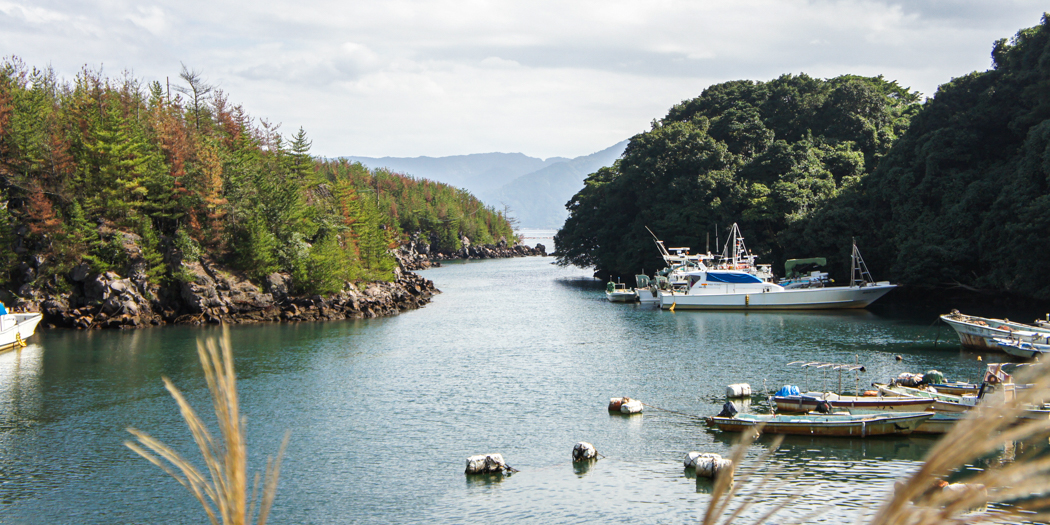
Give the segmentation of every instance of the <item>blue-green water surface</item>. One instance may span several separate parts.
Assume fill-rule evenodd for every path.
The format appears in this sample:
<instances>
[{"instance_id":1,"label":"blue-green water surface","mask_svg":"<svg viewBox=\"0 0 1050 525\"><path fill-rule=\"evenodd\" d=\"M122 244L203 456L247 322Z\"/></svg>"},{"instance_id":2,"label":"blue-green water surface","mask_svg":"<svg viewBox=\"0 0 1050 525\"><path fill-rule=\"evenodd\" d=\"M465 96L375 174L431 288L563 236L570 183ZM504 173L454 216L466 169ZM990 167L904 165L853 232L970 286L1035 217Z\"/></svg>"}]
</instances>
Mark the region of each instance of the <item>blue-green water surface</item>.
<instances>
[{"instance_id":1,"label":"blue-green water surface","mask_svg":"<svg viewBox=\"0 0 1050 525\"><path fill-rule=\"evenodd\" d=\"M552 266L548 257L451 264L422 272L444 292L425 308L387 319L231 327L252 468L260 471L287 429L292 431L270 524L519 522L528 523L677 523L698 521L706 506L710 484L686 476L681 459L691 450L729 454L733 437L707 430L694 416L718 413L727 383L748 382L759 392L790 383L812 389L838 389L838 377L785 365L794 360L817 360L866 364L859 388L901 373L940 369L951 379L978 380L984 365L975 353L961 350L953 332L935 322L936 313L890 308L834 312L666 312L652 307L606 303L603 283L590 279L588 271ZM219 328L165 327L122 332L42 330L24 350L0 355L0 523L206 523L196 499L173 480L123 446L128 426L144 430L192 458L199 457L161 377L170 377L202 415L210 414L209 400L196 357L196 338L219 335ZM792 483L759 497L762 509L793 490L804 495L781 515L797 518L825 505L824 522L852 521L875 508L892 489L892 483L916 468L935 439L918 436L858 439L789 438L768 463L747 469L776 469ZM466 456L499 451L519 472L500 480L469 478L462 473ZM607 413L608 398L624 394L679 413L651 409L629 418ZM591 441L605 457L588 467L573 467L568 458L576 441ZM765 438L753 447L752 459L769 447ZM844 376L843 389L854 390L855 376ZM750 410L764 410L759 395Z\"/></svg>"}]
</instances>

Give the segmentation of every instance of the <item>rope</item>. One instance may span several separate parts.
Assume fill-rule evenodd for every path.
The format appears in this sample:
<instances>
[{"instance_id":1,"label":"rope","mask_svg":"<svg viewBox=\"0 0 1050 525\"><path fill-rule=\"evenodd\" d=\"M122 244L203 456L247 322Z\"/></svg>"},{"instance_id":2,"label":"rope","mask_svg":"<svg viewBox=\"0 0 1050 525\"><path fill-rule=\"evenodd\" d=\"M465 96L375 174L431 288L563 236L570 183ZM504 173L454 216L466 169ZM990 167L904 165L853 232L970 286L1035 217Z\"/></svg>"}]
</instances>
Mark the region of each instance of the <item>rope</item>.
<instances>
[{"instance_id":1,"label":"rope","mask_svg":"<svg viewBox=\"0 0 1050 525\"><path fill-rule=\"evenodd\" d=\"M642 405L653 409L663 411L696 419L703 421L707 419L700 416L663 408L648 404L643 402Z\"/></svg>"}]
</instances>

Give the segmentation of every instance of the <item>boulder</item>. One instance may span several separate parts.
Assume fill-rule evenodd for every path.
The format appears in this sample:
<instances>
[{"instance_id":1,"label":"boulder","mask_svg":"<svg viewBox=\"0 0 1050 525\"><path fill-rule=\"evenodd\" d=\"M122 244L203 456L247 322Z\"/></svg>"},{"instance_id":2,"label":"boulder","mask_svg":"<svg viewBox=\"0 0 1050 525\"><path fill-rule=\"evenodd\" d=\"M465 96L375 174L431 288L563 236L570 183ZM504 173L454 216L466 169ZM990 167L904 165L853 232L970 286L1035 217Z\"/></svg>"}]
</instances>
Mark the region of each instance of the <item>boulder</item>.
<instances>
[{"instance_id":1,"label":"boulder","mask_svg":"<svg viewBox=\"0 0 1050 525\"><path fill-rule=\"evenodd\" d=\"M84 298L90 303L100 303L107 299L110 293L109 287L109 283L105 275L98 274L84 282Z\"/></svg>"},{"instance_id":2,"label":"boulder","mask_svg":"<svg viewBox=\"0 0 1050 525\"><path fill-rule=\"evenodd\" d=\"M75 282L82 282L86 280L91 271L90 265L83 262L75 266L74 266L70 272L70 279Z\"/></svg>"},{"instance_id":3,"label":"boulder","mask_svg":"<svg viewBox=\"0 0 1050 525\"><path fill-rule=\"evenodd\" d=\"M290 275L283 273L274 272L267 276L265 282L265 291L271 295L275 301L281 302L287 298L292 288L292 279Z\"/></svg>"}]
</instances>

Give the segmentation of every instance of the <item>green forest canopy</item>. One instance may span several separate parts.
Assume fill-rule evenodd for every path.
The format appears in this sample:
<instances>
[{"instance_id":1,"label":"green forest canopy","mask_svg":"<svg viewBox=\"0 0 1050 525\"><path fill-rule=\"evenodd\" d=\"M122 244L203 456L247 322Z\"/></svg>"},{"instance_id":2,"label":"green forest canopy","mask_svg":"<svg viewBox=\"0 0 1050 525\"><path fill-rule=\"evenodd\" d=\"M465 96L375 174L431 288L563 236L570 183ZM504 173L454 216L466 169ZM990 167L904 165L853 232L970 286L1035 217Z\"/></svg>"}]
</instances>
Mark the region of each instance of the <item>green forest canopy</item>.
<instances>
[{"instance_id":1,"label":"green forest canopy","mask_svg":"<svg viewBox=\"0 0 1050 525\"><path fill-rule=\"evenodd\" d=\"M84 68L71 83L59 80L51 69L30 68L13 56L0 63L0 199L8 204L0 212L0 280L11 289L26 283L16 268L31 256L44 261L31 285L62 289L68 269L84 260L96 271L131 271L115 231L137 233L149 276L154 281L181 278L164 263L162 254L174 246L188 259L204 254L259 279L276 270L292 273L299 293L333 293L350 281L392 279L395 262L389 250L405 237L418 232L444 250L459 249L461 235L483 243L514 236L506 217L459 189L342 161L317 159L308 154L311 146L304 129L286 138L268 121L253 119L224 93L205 82L199 73L184 68L181 77L186 84L170 91L158 82L145 83L127 74L115 80Z\"/></svg>"},{"instance_id":2,"label":"green forest canopy","mask_svg":"<svg viewBox=\"0 0 1050 525\"><path fill-rule=\"evenodd\" d=\"M881 78L846 76L822 81L805 75L786 75L769 82L736 81L711 86L698 97L675 105L663 119L653 122L652 130L633 137L620 161L588 177L584 188L566 205L571 215L555 239L560 263L594 267L607 274L625 275L663 266L646 225L670 245L698 247L716 227L739 223L753 251L780 259L796 254L792 247L779 244L777 234L808 215L871 172L905 128L918 107L919 95Z\"/></svg>"},{"instance_id":3,"label":"green forest canopy","mask_svg":"<svg viewBox=\"0 0 1050 525\"><path fill-rule=\"evenodd\" d=\"M918 286L960 285L1005 291L1050 300L1050 295L1050 216L1050 22L1045 14L1040 25L994 43L992 70L961 76L940 87L934 97L920 104L919 95L884 79L844 76L826 80L787 75L769 82L736 81L712 86L696 98L677 105L649 131L633 137L621 161L592 175L567 205L571 215L555 238L559 263L596 268L602 274L624 275L663 266L644 226L648 226L670 244L698 247L715 227L739 222L751 248L766 261L780 263L791 257L827 256L834 270L845 273L852 237L856 239L876 277Z\"/></svg>"}]
</instances>

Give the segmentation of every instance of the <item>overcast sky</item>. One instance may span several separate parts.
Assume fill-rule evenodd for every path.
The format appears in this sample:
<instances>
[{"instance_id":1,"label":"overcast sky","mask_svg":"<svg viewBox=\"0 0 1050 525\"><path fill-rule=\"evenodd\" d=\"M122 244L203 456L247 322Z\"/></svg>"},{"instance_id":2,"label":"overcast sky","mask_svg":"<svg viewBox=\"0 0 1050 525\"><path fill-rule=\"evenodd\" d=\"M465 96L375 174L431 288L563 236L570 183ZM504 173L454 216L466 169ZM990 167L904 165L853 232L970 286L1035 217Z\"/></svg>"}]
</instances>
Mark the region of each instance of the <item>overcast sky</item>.
<instances>
[{"instance_id":1,"label":"overcast sky","mask_svg":"<svg viewBox=\"0 0 1050 525\"><path fill-rule=\"evenodd\" d=\"M498 151L544 157L588 155L645 130L674 103L696 96L710 84L737 79L769 80L787 72L826 78L843 74L882 75L931 97L939 84L972 71L989 69L992 42L1039 23L1046 2L999 0L829 1L749 0L594 0L485 1L339 0L280 2L269 0L160 1L102 0L0 0L0 53L18 56L31 66L52 66L62 77L71 78L85 65L116 78L126 69L145 80L177 79L182 63L199 71L254 116L281 123L286 136L303 126L318 156L440 156Z\"/></svg>"}]
</instances>

